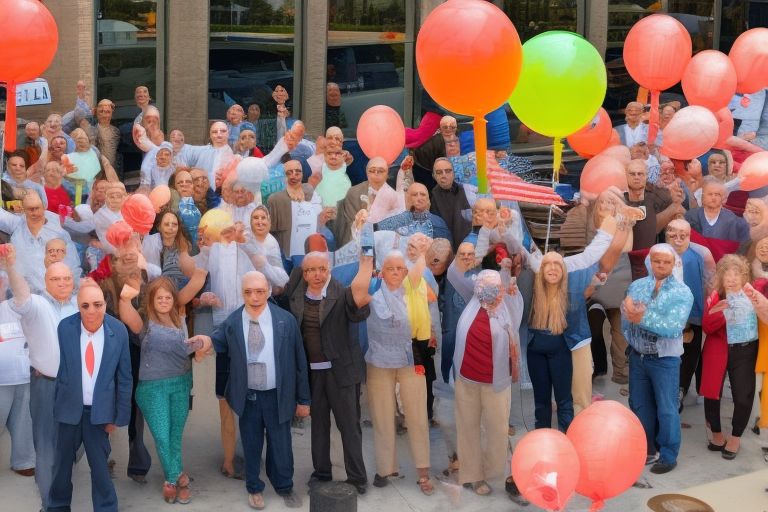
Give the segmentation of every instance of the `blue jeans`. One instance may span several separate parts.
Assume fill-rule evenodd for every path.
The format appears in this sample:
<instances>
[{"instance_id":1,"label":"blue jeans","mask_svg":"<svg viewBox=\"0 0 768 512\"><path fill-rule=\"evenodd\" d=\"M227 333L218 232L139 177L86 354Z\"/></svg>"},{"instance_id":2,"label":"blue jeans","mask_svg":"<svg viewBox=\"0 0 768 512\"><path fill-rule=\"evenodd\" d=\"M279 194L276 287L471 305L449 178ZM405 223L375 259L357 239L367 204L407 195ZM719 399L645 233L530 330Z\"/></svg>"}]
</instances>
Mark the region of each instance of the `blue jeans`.
<instances>
[{"instance_id":1,"label":"blue jeans","mask_svg":"<svg viewBox=\"0 0 768 512\"><path fill-rule=\"evenodd\" d=\"M29 406L30 384L24 384L0 386L0 428L7 427L11 437L11 468L15 470L35 468L35 454L32 433L32 423Z\"/></svg>"},{"instance_id":2,"label":"blue jeans","mask_svg":"<svg viewBox=\"0 0 768 512\"><path fill-rule=\"evenodd\" d=\"M56 423L53 418L53 413L55 389L55 380L41 375L37 375L35 370L31 368L30 385L30 413L32 421L32 436L36 454L35 471L35 479L41 498L43 509L47 509L49 501L49 492L53 478L53 472L54 460L57 448L57 430Z\"/></svg>"},{"instance_id":3,"label":"blue jeans","mask_svg":"<svg viewBox=\"0 0 768 512\"><path fill-rule=\"evenodd\" d=\"M278 423L277 391L274 389L265 391L249 391L249 396L245 403L243 414L239 420L240 431L245 457L245 467L246 487L249 494L262 493L266 484L260 479L261 457L266 433L266 473L277 494L282 495L289 494L293 488L293 471L294 471L290 422Z\"/></svg>"},{"instance_id":4,"label":"blue jeans","mask_svg":"<svg viewBox=\"0 0 768 512\"><path fill-rule=\"evenodd\" d=\"M646 433L649 455L655 454L658 446L660 453L659 463L675 464L681 443L681 430L678 403L680 357L660 357L653 355L641 355L630 347L629 352L629 401L630 407L640 420Z\"/></svg>"},{"instance_id":5,"label":"blue jeans","mask_svg":"<svg viewBox=\"0 0 768 512\"><path fill-rule=\"evenodd\" d=\"M553 391L557 405L558 428L565 433L574 417L573 401L571 392L572 376L572 356L562 335L553 335L537 331L528 345L527 350L527 366L533 387L535 407L535 428L552 428L552 410L551 399Z\"/></svg>"}]
</instances>

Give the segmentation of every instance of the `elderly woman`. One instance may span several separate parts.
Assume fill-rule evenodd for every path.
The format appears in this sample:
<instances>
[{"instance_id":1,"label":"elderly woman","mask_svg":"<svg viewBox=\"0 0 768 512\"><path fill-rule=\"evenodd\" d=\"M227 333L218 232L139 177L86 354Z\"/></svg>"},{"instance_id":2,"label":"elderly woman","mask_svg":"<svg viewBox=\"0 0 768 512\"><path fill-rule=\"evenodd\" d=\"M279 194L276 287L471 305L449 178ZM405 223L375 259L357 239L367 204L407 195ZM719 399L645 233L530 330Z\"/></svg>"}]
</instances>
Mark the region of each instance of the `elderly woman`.
<instances>
[{"instance_id":1,"label":"elderly woman","mask_svg":"<svg viewBox=\"0 0 768 512\"><path fill-rule=\"evenodd\" d=\"M173 145L169 142L162 142L157 148L150 151L146 154L142 163L141 168L140 183L141 187L151 190L160 185L167 185L170 178L175 173L175 166L173 162Z\"/></svg>"},{"instance_id":2,"label":"elderly woman","mask_svg":"<svg viewBox=\"0 0 768 512\"><path fill-rule=\"evenodd\" d=\"M404 255L398 251L392 251L385 258L382 265L382 283L380 289L373 294L370 303L371 312L367 322L369 348L366 354L370 413L373 423L377 471L372 484L378 488L388 485L387 477L398 475L395 435L396 388L398 384L406 420L411 454L418 473L418 485L423 494L430 495L435 491L429 475L430 463L429 428L425 404L427 396L423 352L431 333L430 320L427 299L427 285L423 278L425 266L424 253L428 247L421 243L417 263L408 270Z\"/></svg>"},{"instance_id":3,"label":"elderly woman","mask_svg":"<svg viewBox=\"0 0 768 512\"><path fill-rule=\"evenodd\" d=\"M43 135L50 145L54 137L60 136L64 138L66 142L66 152L70 152L75 150L75 144L72 138L63 131L62 126L62 118L60 114L52 113L47 118L43 127Z\"/></svg>"},{"instance_id":4,"label":"elderly woman","mask_svg":"<svg viewBox=\"0 0 768 512\"><path fill-rule=\"evenodd\" d=\"M97 104L96 111L97 122L96 131L96 140L95 144L97 148L105 158L109 161L111 165L117 169L119 168L117 151L121 136L118 128L111 123L115 107L114 103L108 99L103 99Z\"/></svg>"},{"instance_id":5,"label":"elderly woman","mask_svg":"<svg viewBox=\"0 0 768 512\"><path fill-rule=\"evenodd\" d=\"M276 296L287 283L289 278L283 266L279 245L274 236L270 233L271 225L269 211L265 205L259 205L250 214L250 232L246 234L247 242L244 246L244 251L252 256L252 260L256 269L263 273L273 288L273 292Z\"/></svg>"},{"instance_id":6,"label":"elderly woman","mask_svg":"<svg viewBox=\"0 0 768 512\"><path fill-rule=\"evenodd\" d=\"M96 149L92 147L88 136L84 130L77 128L70 133L75 143L75 150L67 155L69 161L77 170L67 176L72 179L84 180L86 184L84 188L89 189L92 184L94 178L101 170L100 155Z\"/></svg>"},{"instance_id":7,"label":"elderly woman","mask_svg":"<svg viewBox=\"0 0 768 512\"><path fill-rule=\"evenodd\" d=\"M507 259L501 273L491 270L482 270L475 281L473 297L459 319L453 360L456 377L455 391L456 395L455 412L458 444L458 456L461 463L459 471L459 484L470 484L478 495L487 495L492 491L486 480L498 475L503 475L507 453L508 420L511 402L510 390L511 382L519 380L520 348L517 334L523 311L523 300L520 294L510 288L510 274L511 260ZM485 432L485 443L481 443L481 431Z\"/></svg>"},{"instance_id":8,"label":"elderly woman","mask_svg":"<svg viewBox=\"0 0 768 512\"><path fill-rule=\"evenodd\" d=\"M251 156L261 158L265 157L263 153L257 146L257 134L256 127L252 124L248 122L240 123L239 130L239 134L233 146L234 153L243 157L247 157Z\"/></svg>"},{"instance_id":9,"label":"elderly woman","mask_svg":"<svg viewBox=\"0 0 768 512\"><path fill-rule=\"evenodd\" d=\"M226 122L228 130L229 130L228 143L233 149L237 142L240 134L240 128L245 118L245 113L243 107L237 103L228 108L226 115L227 122Z\"/></svg>"}]
</instances>

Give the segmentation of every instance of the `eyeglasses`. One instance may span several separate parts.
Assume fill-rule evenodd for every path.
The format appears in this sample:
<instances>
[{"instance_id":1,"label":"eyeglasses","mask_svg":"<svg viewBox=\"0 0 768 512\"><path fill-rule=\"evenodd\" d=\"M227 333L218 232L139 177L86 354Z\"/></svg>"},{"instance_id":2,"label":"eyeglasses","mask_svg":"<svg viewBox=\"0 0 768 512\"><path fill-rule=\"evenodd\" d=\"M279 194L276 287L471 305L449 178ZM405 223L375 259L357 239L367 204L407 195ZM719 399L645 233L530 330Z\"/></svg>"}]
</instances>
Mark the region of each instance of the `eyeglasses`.
<instances>
[{"instance_id":1,"label":"eyeglasses","mask_svg":"<svg viewBox=\"0 0 768 512\"><path fill-rule=\"evenodd\" d=\"M433 173L437 176L454 173L452 168L443 168L441 169L434 169Z\"/></svg>"},{"instance_id":2,"label":"eyeglasses","mask_svg":"<svg viewBox=\"0 0 768 512\"><path fill-rule=\"evenodd\" d=\"M328 268L326 267L308 267L310 268L303 269L303 272L307 274L316 273L324 273L328 272Z\"/></svg>"},{"instance_id":3,"label":"eyeglasses","mask_svg":"<svg viewBox=\"0 0 768 512\"><path fill-rule=\"evenodd\" d=\"M193 180L192 181L196 183L197 182L208 181L208 178L205 176L200 176L193 178Z\"/></svg>"},{"instance_id":4,"label":"eyeglasses","mask_svg":"<svg viewBox=\"0 0 768 512\"><path fill-rule=\"evenodd\" d=\"M66 249L62 248L50 248L45 251L49 254L64 254L66 253Z\"/></svg>"},{"instance_id":5,"label":"eyeglasses","mask_svg":"<svg viewBox=\"0 0 768 512\"><path fill-rule=\"evenodd\" d=\"M676 239L683 240L691 236L687 233L667 233L667 238L672 239Z\"/></svg>"},{"instance_id":6,"label":"eyeglasses","mask_svg":"<svg viewBox=\"0 0 768 512\"><path fill-rule=\"evenodd\" d=\"M244 295L249 296L254 295L259 296L263 296L268 294L269 290L265 289L247 289L243 290Z\"/></svg>"},{"instance_id":7,"label":"eyeglasses","mask_svg":"<svg viewBox=\"0 0 768 512\"><path fill-rule=\"evenodd\" d=\"M92 307L97 310L101 309L105 307L105 303L103 302L95 302L93 303L81 303L79 307L84 310L87 311Z\"/></svg>"},{"instance_id":8,"label":"eyeglasses","mask_svg":"<svg viewBox=\"0 0 768 512\"><path fill-rule=\"evenodd\" d=\"M286 168L285 171L286 174L302 174L302 170L301 168L295 169L290 169Z\"/></svg>"},{"instance_id":9,"label":"eyeglasses","mask_svg":"<svg viewBox=\"0 0 768 512\"><path fill-rule=\"evenodd\" d=\"M388 170L383 168L374 168L376 167L367 169L367 173L372 174L385 174L389 171Z\"/></svg>"},{"instance_id":10,"label":"eyeglasses","mask_svg":"<svg viewBox=\"0 0 768 512\"><path fill-rule=\"evenodd\" d=\"M385 267L382 269L383 271L394 272L398 272L402 271L403 272L407 272L409 268L402 266L395 266L393 267Z\"/></svg>"},{"instance_id":11,"label":"eyeglasses","mask_svg":"<svg viewBox=\"0 0 768 512\"><path fill-rule=\"evenodd\" d=\"M326 154L329 155L335 155L339 156L343 154L342 153L341 151L326 151Z\"/></svg>"}]
</instances>

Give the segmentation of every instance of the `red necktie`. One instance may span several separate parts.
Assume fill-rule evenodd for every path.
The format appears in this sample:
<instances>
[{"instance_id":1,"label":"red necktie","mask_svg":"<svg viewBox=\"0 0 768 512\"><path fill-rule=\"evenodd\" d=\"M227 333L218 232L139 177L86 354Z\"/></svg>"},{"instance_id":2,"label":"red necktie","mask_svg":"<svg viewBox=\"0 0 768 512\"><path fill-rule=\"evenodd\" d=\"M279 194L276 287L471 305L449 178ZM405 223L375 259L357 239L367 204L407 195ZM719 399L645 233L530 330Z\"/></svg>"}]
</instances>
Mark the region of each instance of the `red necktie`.
<instances>
[{"instance_id":1,"label":"red necktie","mask_svg":"<svg viewBox=\"0 0 768 512\"><path fill-rule=\"evenodd\" d=\"M86 348L85 357L86 368L88 372L89 376L93 377L95 358L94 347L91 339L89 338L88 344Z\"/></svg>"}]
</instances>

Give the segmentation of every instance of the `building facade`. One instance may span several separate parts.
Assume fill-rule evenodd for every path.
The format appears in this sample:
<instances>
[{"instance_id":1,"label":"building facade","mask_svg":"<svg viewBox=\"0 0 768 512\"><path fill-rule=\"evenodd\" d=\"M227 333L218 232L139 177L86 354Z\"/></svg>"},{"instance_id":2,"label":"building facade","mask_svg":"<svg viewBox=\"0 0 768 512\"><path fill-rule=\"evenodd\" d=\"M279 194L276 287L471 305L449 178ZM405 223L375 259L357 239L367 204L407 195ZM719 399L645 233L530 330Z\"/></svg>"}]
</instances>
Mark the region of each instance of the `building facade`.
<instances>
[{"instance_id":1,"label":"building facade","mask_svg":"<svg viewBox=\"0 0 768 512\"><path fill-rule=\"evenodd\" d=\"M54 105L20 108L19 117L38 120L51 110L63 112L73 109L76 80L83 79L95 93L95 100L109 98L117 105L116 120L132 119L134 87L145 84L162 113L165 129L182 128L189 143L204 143L209 119L223 119L230 104L258 104L264 119L275 116L270 92L279 84L289 92L291 115L302 118L313 136L325 129L327 83L336 83L341 91L341 122L346 133L353 137L356 121L365 109L376 104L388 104L400 113L408 126L418 125L424 100L415 63L414 50L419 24L442 0L60 0L45 2L58 22L61 40L56 58L43 77L49 80ZM751 27L768 25L768 0L494 0L514 23L523 41L547 30L570 30L584 35L605 56L609 79L606 107L617 109L635 96L637 89L625 70L621 57L624 38L632 24L642 17L660 11L676 17L690 31L695 51L712 48L727 52L737 35ZM461 69L446 70L446 81Z\"/></svg>"}]
</instances>

